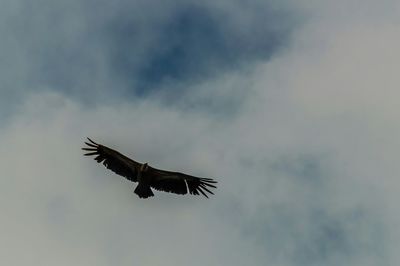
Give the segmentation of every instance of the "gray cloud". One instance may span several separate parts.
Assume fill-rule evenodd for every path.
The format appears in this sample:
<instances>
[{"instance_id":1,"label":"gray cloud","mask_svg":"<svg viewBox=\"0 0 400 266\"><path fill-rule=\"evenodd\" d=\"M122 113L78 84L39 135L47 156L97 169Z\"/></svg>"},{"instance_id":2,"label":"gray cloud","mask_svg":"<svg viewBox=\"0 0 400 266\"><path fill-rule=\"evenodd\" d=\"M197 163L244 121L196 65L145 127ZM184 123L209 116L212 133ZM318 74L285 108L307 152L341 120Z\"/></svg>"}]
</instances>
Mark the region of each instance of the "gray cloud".
<instances>
[{"instance_id":1,"label":"gray cloud","mask_svg":"<svg viewBox=\"0 0 400 266\"><path fill-rule=\"evenodd\" d=\"M120 100L162 90L171 96L184 91L192 84L202 82L228 71L233 70L270 57L288 40L290 32L294 26L294 16L272 2L239 4L205 2L201 4L193 2L168 1L160 3L149 3L145 1L116 1L111 4L104 1L72 1L57 3L42 1L34 4L22 0L10 2L1 12L3 26L0 33L4 40L1 47L3 87L1 91L3 99L13 97L19 100L25 93L53 90L86 102L109 102L110 98ZM267 22L263 27L256 27L261 19ZM237 16L237 8L241 8L241 16Z\"/></svg>"},{"instance_id":2,"label":"gray cloud","mask_svg":"<svg viewBox=\"0 0 400 266\"><path fill-rule=\"evenodd\" d=\"M399 144L398 103L399 36L395 2L385 1L377 7L371 2L359 9L347 7L304 1L297 3L286 3L292 11L309 15L308 20L294 31L293 38L272 57L253 54L248 67L231 69L207 78L199 84L190 84L175 104L168 104L165 90L159 89L151 97L120 99L125 82L110 74L108 62L96 50L92 38L76 32L88 33L86 29L70 31L81 43L76 50L86 46L78 60L91 57L95 75L87 75L77 69L76 84L68 87L83 88L92 82L87 76L99 83L99 87L82 92L64 89L62 85L50 87L47 82L27 88L31 81L39 78L24 55L10 49L15 58L8 68L3 63L5 95L13 95L12 86L27 94L21 98L23 103L7 115L8 123L1 126L0 146L2 177L0 181L0 205L3 212L0 224L0 258L7 265L132 265L265 265L290 266L313 265L396 265L399 260L397 249L400 239L398 207L399 191L397 153ZM218 178L219 185L216 195L209 200L158 193L154 199L142 202L136 198L131 184L81 155L80 146L87 135L141 161L147 161L158 167L180 170L198 175ZM118 16L125 17L122 8L110 6L111 14L99 8L97 16L79 16L94 5L70 2L57 8L77 11L61 14L76 15L78 19L64 18L68 25L75 20L77 29L88 23L79 19L111 21ZM253 21L247 15L258 11L255 1L253 8L219 2L212 7L236 14L227 25L243 26L242 33L256 21L263 25L258 15ZM165 4L162 14L138 12L138 18L162 24L170 19L174 5ZM113 85L119 95L103 104L86 105L83 99L92 95L99 103L110 94L107 85ZM9 2L8 19L20 13L22 2ZM3 43L4 47L25 46L16 40L17 32ZM151 41L138 46L146 50ZM53 42L65 43L58 36ZM72 42L60 46L75 47ZM251 39L248 43L263 44ZM62 21L63 16L54 16Z\"/></svg>"}]
</instances>

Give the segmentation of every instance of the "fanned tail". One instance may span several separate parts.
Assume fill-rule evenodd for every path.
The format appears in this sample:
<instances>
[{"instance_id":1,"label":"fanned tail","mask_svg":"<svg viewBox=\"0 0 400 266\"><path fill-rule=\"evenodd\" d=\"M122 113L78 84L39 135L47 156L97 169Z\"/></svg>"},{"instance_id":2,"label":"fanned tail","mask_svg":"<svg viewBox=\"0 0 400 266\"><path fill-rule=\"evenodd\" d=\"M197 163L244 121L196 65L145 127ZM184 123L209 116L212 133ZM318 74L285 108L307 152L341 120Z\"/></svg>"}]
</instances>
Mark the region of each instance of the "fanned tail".
<instances>
[{"instance_id":1,"label":"fanned tail","mask_svg":"<svg viewBox=\"0 0 400 266\"><path fill-rule=\"evenodd\" d=\"M150 187L139 183L137 187L135 188L134 193L138 195L141 198L146 198L154 196L154 195Z\"/></svg>"}]
</instances>

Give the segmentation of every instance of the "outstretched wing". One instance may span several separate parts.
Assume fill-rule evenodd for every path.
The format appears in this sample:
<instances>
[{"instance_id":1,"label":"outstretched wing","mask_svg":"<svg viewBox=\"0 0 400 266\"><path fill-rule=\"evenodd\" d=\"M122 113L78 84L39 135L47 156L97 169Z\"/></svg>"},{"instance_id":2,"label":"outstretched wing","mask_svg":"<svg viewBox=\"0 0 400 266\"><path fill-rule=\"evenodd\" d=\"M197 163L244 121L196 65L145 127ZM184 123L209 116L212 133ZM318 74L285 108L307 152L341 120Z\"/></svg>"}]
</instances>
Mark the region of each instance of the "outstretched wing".
<instances>
[{"instance_id":1,"label":"outstretched wing","mask_svg":"<svg viewBox=\"0 0 400 266\"><path fill-rule=\"evenodd\" d=\"M99 144L88 138L88 142L84 143L88 146L81 149L89 152L83 155L90 156L96 156L94 159L99 163L103 163L106 167L111 170L115 173L122 176L131 181L136 182L137 180L137 173L140 168L141 164L131 159L112 149L105 146Z\"/></svg>"},{"instance_id":2,"label":"outstretched wing","mask_svg":"<svg viewBox=\"0 0 400 266\"><path fill-rule=\"evenodd\" d=\"M203 195L208 198L207 193L214 194L209 188L217 188L214 184L218 183L210 178L202 178L189 175L177 172L174 172L157 169L149 166L147 171L144 174L149 176L150 182L150 186L157 190L179 194L187 194L189 189L189 194L199 195L199 191Z\"/></svg>"}]
</instances>

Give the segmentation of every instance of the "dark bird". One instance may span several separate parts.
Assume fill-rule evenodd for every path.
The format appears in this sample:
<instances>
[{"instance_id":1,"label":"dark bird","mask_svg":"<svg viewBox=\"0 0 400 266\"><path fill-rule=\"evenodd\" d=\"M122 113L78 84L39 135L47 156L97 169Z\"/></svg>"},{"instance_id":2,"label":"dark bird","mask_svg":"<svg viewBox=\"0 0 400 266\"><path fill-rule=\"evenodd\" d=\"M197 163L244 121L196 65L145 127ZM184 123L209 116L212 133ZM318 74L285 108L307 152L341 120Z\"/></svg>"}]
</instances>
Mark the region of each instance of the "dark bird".
<instances>
[{"instance_id":1,"label":"dark bird","mask_svg":"<svg viewBox=\"0 0 400 266\"><path fill-rule=\"evenodd\" d=\"M138 184L134 191L140 198L146 198L154 196L151 188L161 191L169 192L183 195L188 193L195 195L199 195L199 191L203 195L208 198L207 193L214 194L209 188L216 188L215 183L218 183L210 178L202 178L189 175L183 173L161 170L150 166L146 163L143 164L133 160L112 149L97 143L88 138L88 142L84 143L88 146L81 149L89 152L83 155L90 156L96 156L94 159L99 163L103 163L107 168L133 182L138 182Z\"/></svg>"}]
</instances>

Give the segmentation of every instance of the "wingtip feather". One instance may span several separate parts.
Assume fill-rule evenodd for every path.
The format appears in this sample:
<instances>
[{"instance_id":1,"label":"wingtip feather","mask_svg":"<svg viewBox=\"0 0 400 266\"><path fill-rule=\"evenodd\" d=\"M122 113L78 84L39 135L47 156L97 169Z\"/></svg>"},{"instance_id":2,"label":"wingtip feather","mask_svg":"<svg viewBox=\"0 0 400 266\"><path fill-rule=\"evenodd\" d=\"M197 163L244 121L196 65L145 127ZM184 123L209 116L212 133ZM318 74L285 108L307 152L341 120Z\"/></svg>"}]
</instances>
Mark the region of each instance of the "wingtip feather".
<instances>
[{"instance_id":1,"label":"wingtip feather","mask_svg":"<svg viewBox=\"0 0 400 266\"><path fill-rule=\"evenodd\" d=\"M89 152L91 153L86 153L83 155L88 156L99 154L97 153L99 152Z\"/></svg>"},{"instance_id":2,"label":"wingtip feather","mask_svg":"<svg viewBox=\"0 0 400 266\"><path fill-rule=\"evenodd\" d=\"M203 184L210 187L214 188L218 188L214 185L206 183L201 183Z\"/></svg>"},{"instance_id":3,"label":"wingtip feather","mask_svg":"<svg viewBox=\"0 0 400 266\"><path fill-rule=\"evenodd\" d=\"M90 147L96 148L99 146L95 145L91 144L92 143L85 142L84 143Z\"/></svg>"},{"instance_id":4,"label":"wingtip feather","mask_svg":"<svg viewBox=\"0 0 400 266\"><path fill-rule=\"evenodd\" d=\"M94 151L98 150L94 148L89 148L83 147L85 148L81 148L82 150L89 151Z\"/></svg>"},{"instance_id":5,"label":"wingtip feather","mask_svg":"<svg viewBox=\"0 0 400 266\"><path fill-rule=\"evenodd\" d=\"M207 194L204 192L202 190L199 186L197 190L203 194L206 198L208 198Z\"/></svg>"},{"instance_id":6,"label":"wingtip feather","mask_svg":"<svg viewBox=\"0 0 400 266\"><path fill-rule=\"evenodd\" d=\"M200 180L204 182L211 183L219 183L213 179L209 178L201 178Z\"/></svg>"},{"instance_id":7,"label":"wingtip feather","mask_svg":"<svg viewBox=\"0 0 400 266\"><path fill-rule=\"evenodd\" d=\"M213 195L214 195L214 193L208 189L203 185L201 185L199 186L207 192Z\"/></svg>"},{"instance_id":8,"label":"wingtip feather","mask_svg":"<svg viewBox=\"0 0 400 266\"><path fill-rule=\"evenodd\" d=\"M95 145L99 145L98 144L88 137L87 138L88 140Z\"/></svg>"}]
</instances>

